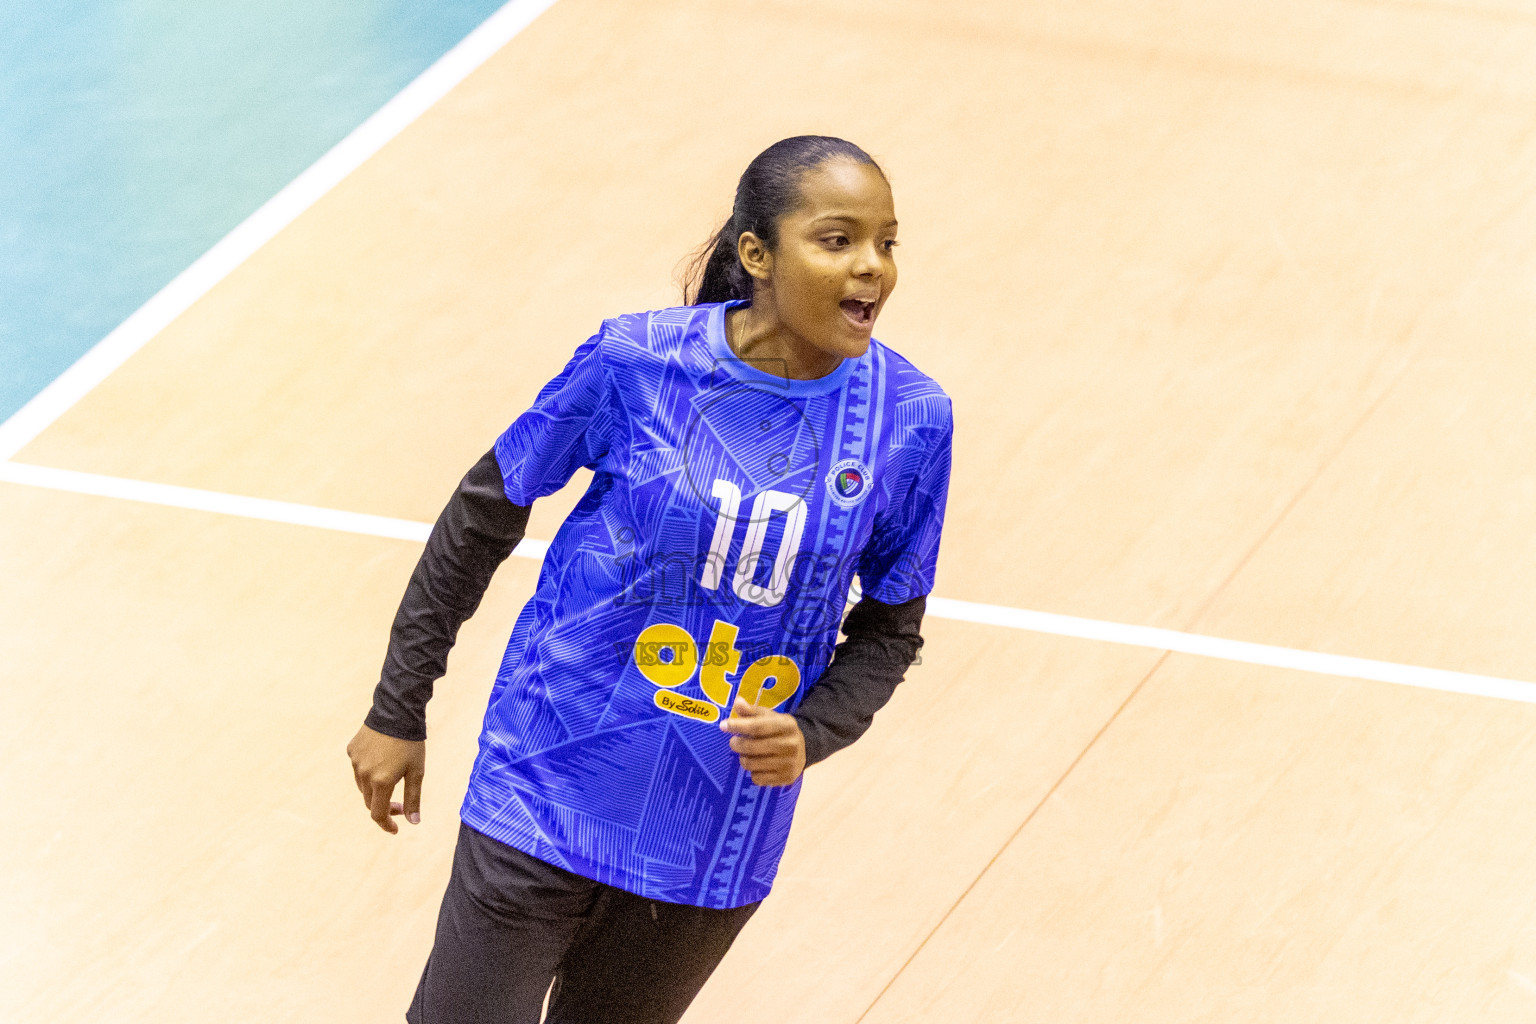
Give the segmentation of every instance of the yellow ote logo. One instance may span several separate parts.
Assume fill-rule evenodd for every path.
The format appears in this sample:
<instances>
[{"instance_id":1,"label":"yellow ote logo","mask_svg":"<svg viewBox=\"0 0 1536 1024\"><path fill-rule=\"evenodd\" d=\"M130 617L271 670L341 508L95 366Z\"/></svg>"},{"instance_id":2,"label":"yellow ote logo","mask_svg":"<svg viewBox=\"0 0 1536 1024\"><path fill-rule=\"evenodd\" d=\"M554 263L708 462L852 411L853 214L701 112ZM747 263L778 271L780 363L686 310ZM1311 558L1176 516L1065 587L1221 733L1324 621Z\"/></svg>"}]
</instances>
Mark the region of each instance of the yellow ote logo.
<instances>
[{"instance_id":1,"label":"yellow ote logo","mask_svg":"<svg viewBox=\"0 0 1536 1024\"><path fill-rule=\"evenodd\" d=\"M737 672L742 652L733 646L739 631L738 626L716 619L702 658L693 637L680 625L659 622L646 628L637 638L634 649L635 663L645 677L659 688L654 697L655 705L669 712L708 722L718 721L720 709L731 704L732 684L729 678ZM736 694L751 704L776 709L798 690L802 673L793 659L780 655L769 655L752 662L741 675ZM700 686L711 704L671 692L691 680L697 670ZM664 660L662 651L669 652Z\"/></svg>"}]
</instances>

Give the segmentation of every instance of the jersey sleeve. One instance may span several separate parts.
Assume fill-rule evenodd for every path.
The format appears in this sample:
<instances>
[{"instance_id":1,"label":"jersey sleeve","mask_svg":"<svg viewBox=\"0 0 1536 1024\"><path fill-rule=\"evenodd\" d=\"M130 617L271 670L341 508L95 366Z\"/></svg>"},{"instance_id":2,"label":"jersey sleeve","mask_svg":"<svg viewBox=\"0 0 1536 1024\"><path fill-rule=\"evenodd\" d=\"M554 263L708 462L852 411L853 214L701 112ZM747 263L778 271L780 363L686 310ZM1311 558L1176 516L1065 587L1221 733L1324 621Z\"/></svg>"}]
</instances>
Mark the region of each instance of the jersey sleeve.
<instances>
[{"instance_id":1,"label":"jersey sleeve","mask_svg":"<svg viewBox=\"0 0 1536 1024\"><path fill-rule=\"evenodd\" d=\"M871 537L860 557L858 572L862 593L886 604L903 604L932 591L945 511L951 465L953 426L949 403L945 400L943 420L930 430L933 437L903 496L877 517Z\"/></svg>"},{"instance_id":2,"label":"jersey sleeve","mask_svg":"<svg viewBox=\"0 0 1536 1024\"><path fill-rule=\"evenodd\" d=\"M563 370L543 387L529 409L516 419L498 439L493 450L503 478L505 492L511 503L524 506L563 487L579 467L596 468L608 451L614 419L610 401L607 370L601 358L602 331L579 346Z\"/></svg>"}]
</instances>

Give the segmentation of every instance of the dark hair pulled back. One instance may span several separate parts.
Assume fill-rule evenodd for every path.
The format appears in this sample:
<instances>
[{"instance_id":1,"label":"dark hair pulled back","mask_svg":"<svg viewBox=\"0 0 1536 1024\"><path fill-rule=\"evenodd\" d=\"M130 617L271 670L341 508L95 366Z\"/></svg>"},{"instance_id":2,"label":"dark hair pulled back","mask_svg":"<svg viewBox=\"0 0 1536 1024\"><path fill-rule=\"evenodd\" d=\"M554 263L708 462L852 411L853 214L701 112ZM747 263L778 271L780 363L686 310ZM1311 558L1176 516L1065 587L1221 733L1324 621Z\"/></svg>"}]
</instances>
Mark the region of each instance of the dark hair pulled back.
<instances>
[{"instance_id":1,"label":"dark hair pulled back","mask_svg":"<svg viewBox=\"0 0 1536 1024\"><path fill-rule=\"evenodd\" d=\"M846 158L881 169L867 153L853 143L834 137L808 135L786 138L770 146L751 161L738 182L731 216L693 261L684 290L685 301L691 305L753 298L753 281L739 260L738 243L741 235L749 231L761 239L771 251L778 246L778 220L798 204L800 197L800 178L804 172L834 158Z\"/></svg>"}]
</instances>

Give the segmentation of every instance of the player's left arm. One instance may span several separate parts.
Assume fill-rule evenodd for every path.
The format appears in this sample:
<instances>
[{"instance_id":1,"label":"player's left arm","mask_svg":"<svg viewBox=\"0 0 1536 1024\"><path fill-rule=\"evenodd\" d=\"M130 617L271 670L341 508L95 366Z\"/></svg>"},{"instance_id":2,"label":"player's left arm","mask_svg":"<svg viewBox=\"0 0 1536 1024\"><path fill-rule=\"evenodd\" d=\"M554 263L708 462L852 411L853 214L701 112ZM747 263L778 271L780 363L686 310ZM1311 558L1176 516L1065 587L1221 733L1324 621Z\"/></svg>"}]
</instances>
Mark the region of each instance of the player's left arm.
<instances>
[{"instance_id":1,"label":"player's left arm","mask_svg":"<svg viewBox=\"0 0 1536 1024\"><path fill-rule=\"evenodd\" d=\"M731 735L730 745L757 786L782 786L792 784L804 770L857 740L868 729L874 716L889 700L924 643L919 631L927 597L921 596L895 606L865 596L848 615L842 628L846 639L837 646L831 663L794 713L787 714L753 706L739 699L721 728Z\"/></svg>"},{"instance_id":2,"label":"player's left arm","mask_svg":"<svg viewBox=\"0 0 1536 1024\"><path fill-rule=\"evenodd\" d=\"M793 713L804 737L807 767L852 744L867 731L876 713L888 703L924 644L920 629L926 606L926 594L899 604L888 604L866 596L850 611L843 625L844 641L837 646L831 663Z\"/></svg>"},{"instance_id":3,"label":"player's left arm","mask_svg":"<svg viewBox=\"0 0 1536 1024\"><path fill-rule=\"evenodd\" d=\"M930 441L918 456L902 497L880 516L857 565L864 595L842 623L845 641L837 646L830 664L791 715L759 710L744 715L739 709L721 726L734 734L730 744L760 785L788 785L805 769L858 740L871 725L874 715L888 702L922 647L921 624L932 587L947 498L953 429L949 403L946 398L928 426Z\"/></svg>"}]
</instances>

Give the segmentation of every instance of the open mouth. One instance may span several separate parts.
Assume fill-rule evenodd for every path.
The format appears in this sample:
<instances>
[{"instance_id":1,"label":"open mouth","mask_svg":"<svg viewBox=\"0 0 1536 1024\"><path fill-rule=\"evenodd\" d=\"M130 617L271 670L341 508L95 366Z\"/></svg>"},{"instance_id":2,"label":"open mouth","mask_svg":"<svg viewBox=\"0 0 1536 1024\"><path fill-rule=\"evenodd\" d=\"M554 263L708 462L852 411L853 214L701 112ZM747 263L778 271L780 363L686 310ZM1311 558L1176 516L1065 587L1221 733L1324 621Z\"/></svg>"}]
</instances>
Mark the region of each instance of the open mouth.
<instances>
[{"instance_id":1,"label":"open mouth","mask_svg":"<svg viewBox=\"0 0 1536 1024\"><path fill-rule=\"evenodd\" d=\"M873 325L876 303L872 301L863 301L855 299L846 299L840 302L840 307L848 319L856 328L867 328Z\"/></svg>"}]
</instances>

